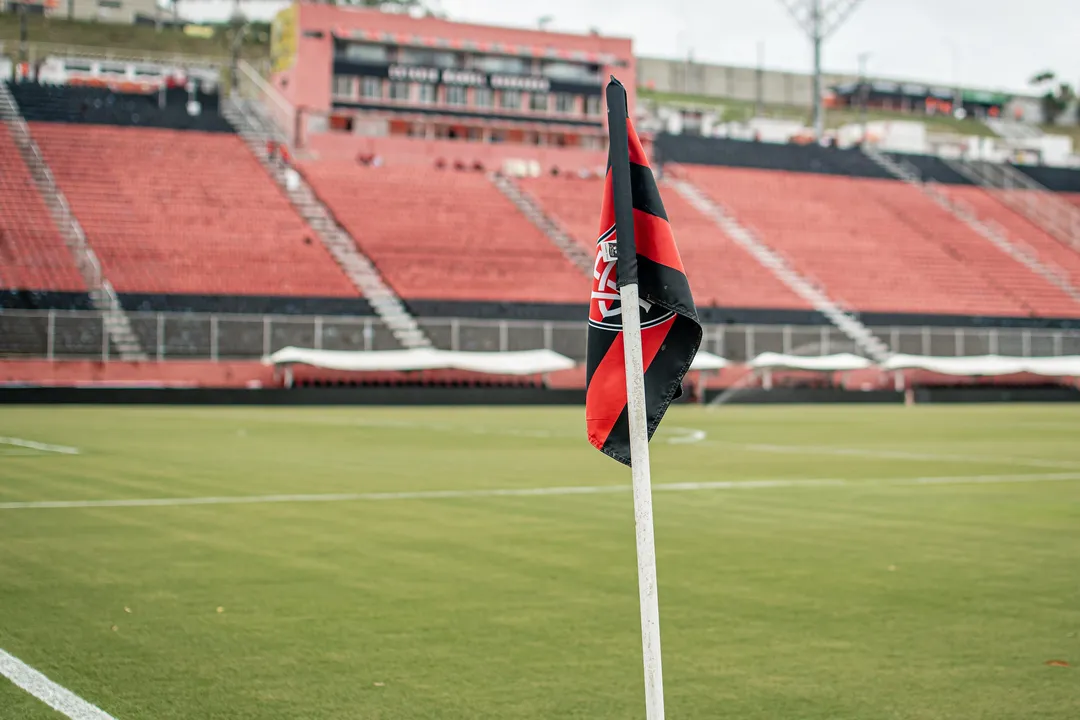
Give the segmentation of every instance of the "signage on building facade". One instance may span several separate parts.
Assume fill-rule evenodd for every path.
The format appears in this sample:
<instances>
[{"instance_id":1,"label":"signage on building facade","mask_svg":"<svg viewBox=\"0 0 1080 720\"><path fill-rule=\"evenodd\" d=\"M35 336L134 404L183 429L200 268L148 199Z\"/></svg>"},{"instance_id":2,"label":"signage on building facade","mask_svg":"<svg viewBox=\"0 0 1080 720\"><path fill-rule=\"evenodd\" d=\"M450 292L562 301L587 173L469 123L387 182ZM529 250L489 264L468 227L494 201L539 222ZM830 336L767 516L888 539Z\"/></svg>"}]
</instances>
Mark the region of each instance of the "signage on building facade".
<instances>
[{"instance_id":1,"label":"signage on building facade","mask_svg":"<svg viewBox=\"0 0 1080 720\"><path fill-rule=\"evenodd\" d=\"M440 75L439 70L435 68L431 68L414 66L391 65L388 70L388 76L391 80L400 81L408 81L428 83L438 83Z\"/></svg>"},{"instance_id":2,"label":"signage on building facade","mask_svg":"<svg viewBox=\"0 0 1080 720\"><path fill-rule=\"evenodd\" d=\"M489 74L472 70L442 69L418 66L398 65L390 65L386 74L393 81L407 81L434 84L485 87L502 90L518 90L532 92L550 92L552 83L547 77Z\"/></svg>"},{"instance_id":3,"label":"signage on building facade","mask_svg":"<svg viewBox=\"0 0 1080 720\"><path fill-rule=\"evenodd\" d=\"M550 80L544 77L528 76L496 75L490 76L490 84L493 88L500 89L522 90L532 92L548 92L551 87Z\"/></svg>"}]
</instances>

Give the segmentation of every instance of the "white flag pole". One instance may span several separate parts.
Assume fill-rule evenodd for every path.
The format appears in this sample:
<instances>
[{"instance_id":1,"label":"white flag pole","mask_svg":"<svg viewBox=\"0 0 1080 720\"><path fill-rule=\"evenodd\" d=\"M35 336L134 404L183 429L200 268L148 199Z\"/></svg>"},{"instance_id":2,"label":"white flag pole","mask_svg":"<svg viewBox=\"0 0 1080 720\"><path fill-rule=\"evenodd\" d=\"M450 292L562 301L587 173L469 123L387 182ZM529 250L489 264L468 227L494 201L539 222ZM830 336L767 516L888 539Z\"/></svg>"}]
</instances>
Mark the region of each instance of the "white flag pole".
<instances>
[{"instance_id":1,"label":"white flag pole","mask_svg":"<svg viewBox=\"0 0 1080 720\"><path fill-rule=\"evenodd\" d=\"M649 453L639 306L639 292L637 283L623 286L620 290L627 394L628 423L632 464L632 481L635 518L639 592L647 720L664 720L664 707L657 578Z\"/></svg>"},{"instance_id":2,"label":"white flag pole","mask_svg":"<svg viewBox=\"0 0 1080 720\"><path fill-rule=\"evenodd\" d=\"M617 251L617 276L619 281L627 397L627 406L633 491L646 706L646 720L664 720L664 708L659 616L645 388L637 274L637 259L635 243L627 122L628 115L625 88L613 77L607 88L610 157Z\"/></svg>"}]
</instances>

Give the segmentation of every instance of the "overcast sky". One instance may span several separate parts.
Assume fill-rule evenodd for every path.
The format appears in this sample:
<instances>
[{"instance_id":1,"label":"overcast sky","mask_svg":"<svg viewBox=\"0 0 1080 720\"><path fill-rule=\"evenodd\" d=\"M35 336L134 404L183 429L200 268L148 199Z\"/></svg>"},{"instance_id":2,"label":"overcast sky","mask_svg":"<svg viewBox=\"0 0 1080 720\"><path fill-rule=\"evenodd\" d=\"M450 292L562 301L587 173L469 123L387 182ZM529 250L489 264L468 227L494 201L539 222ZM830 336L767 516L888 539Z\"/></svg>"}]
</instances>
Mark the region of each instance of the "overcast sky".
<instances>
[{"instance_id":1,"label":"overcast sky","mask_svg":"<svg viewBox=\"0 0 1080 720\"><path fill-rule=\"evenodd\" d=\"M1080 79L1080 0L863 0L825 46L823 64L828 71L856 71L859 53L871 52L868 64L870 74L992 88L1024 90L1031 75L1048 68L1075 83ZM550 28L581 31L595 26L605 33L632 36L637 55L683 57L691 50L695 59L735 65L756 65L759 42L764 44L765 65L770 68L805 71L811 67L810 45L779 0L545 0L539 4L512 0L439 0L438 4L454 19L521 25L534 24L540 12L553 17ZM834 0L821 0L827 8ZM805 5L809 0L791 0Z\"/></svg>"},{"instance_id":2,"label":"overcast sky","mask_svg":"<svg viewBox=\"0 0 1080 720\"><path fill-rule=\"evenodd\" d=\"M1028 91L1027 80L1035 73L1049 68L1074 84L1080 84L1080 0L863 0L825 46L823 63L827 71L856 72L860 53L869 52L868 69L872 75L994 89ZM632 36L637 55L684 58L689 51L697 61L756 66L759 43L763 43L766 68L808 72L811 63L810 44L778 0L488 0L428 0L455 20L534 27L542 14L552 16L550 29L583 32L594 26L604 34ZM180 0L186 8L219 6L227 17L231 3L224 0ZM272 15L273 0L246 2L252 15ZM837 0L820 0L827 7ZM810 0L788 0L805 5Z\"/></svg>"}]
</instances>

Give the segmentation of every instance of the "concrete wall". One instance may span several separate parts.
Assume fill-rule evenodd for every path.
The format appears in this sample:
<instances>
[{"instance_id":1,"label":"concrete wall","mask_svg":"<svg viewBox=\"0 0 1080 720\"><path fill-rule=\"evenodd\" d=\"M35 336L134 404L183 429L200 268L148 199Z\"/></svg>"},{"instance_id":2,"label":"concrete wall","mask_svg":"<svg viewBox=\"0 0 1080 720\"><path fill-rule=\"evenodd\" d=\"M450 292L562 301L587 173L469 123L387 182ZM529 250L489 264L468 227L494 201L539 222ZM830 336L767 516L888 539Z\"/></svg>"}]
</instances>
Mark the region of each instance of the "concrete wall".
<instances>
[{"instance_id":1,"label":"concrete wall","mask_svg":"<svg viewBox=\"0 0 1080 720\"><path fill-rule=\"evenodd\" d=\"M637 61L637 76L639 86L662 92L686 94L753 102L757 100L759 74L756 68L704 64L679 60L639 57ZM763 102L767 105L789 105L809 108L812 104L812 79L810 74L765 70L761 75ZM1016 119L1017 109L1021 118L1029 122L1043 121L1039 97L1017 95L1005 107L1005 118ZM837 84L858 81L858 76L826 73L823 78L824 91ZM1076 115L1075 111L1064 113L1062 124L1076 124Z\"/></svg>"},{"instance_id":2,"label":"concrete wall","mask_svg":"<svg viewBox=\"0 0 1080 720\"><path fill-rule=\"evenodd\" d=\"M637 76L639 86L662 92L683 93L754 102L758 97L759 75L757 68L712 65L676 60L638 57ZM766 70L761 75L763 102L772 105L788 105L808 107L812 104L812 78L807 74ZM854 80L854 76L827 74L823 77L826 90L831 85Z\"/></svg>"},{"instance_id":3,"label":"concrete wall","mask_svg":"<svg viewBox=\"0 0 1080 720\"><path fill-rule=\"evenodd\" d=\"M132 24L137 14L154 18L156 11L155 0L58 0L55 7L48 12L52 16L65 18L72 16L78 20L95 21L122 24Z\"/></svg>"}]
</instances>

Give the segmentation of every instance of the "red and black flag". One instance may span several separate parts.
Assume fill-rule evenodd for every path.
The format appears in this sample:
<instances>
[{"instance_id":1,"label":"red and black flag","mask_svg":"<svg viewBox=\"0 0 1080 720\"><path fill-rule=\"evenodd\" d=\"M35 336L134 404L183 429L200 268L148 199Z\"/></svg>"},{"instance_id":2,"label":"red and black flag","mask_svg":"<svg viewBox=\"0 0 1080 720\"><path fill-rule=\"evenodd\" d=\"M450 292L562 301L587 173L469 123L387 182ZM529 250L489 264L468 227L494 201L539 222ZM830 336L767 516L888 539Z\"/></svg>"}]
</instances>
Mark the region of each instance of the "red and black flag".
<instances>
[{"instance_id":1,"label":"red and black flag","mask_svg":"<svg viewBox=\"0 0 1080 720\"><path fill-rule=\"evenodd\" d=\"M587 429L590 442L604 453L628 466L631 462L620 296L619 288L635 283L639 285L642 352L648 435L650 440L671 401L681 394L682 383L700 344L703 332L683 266L654 177L626 109L625 88L613 78L607 89L609 120L609 158L593 272L587 346Z\"/></svg>"}]
</instances>

